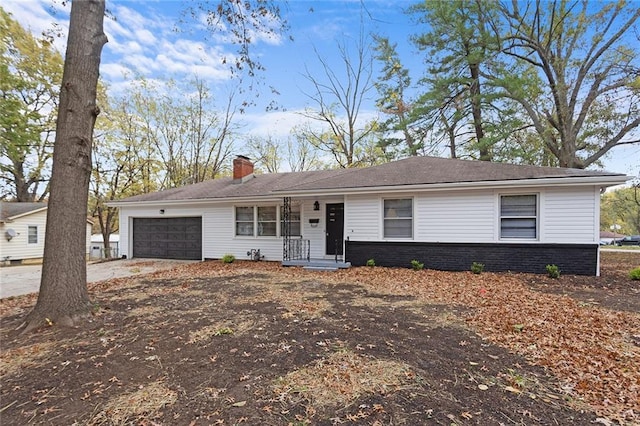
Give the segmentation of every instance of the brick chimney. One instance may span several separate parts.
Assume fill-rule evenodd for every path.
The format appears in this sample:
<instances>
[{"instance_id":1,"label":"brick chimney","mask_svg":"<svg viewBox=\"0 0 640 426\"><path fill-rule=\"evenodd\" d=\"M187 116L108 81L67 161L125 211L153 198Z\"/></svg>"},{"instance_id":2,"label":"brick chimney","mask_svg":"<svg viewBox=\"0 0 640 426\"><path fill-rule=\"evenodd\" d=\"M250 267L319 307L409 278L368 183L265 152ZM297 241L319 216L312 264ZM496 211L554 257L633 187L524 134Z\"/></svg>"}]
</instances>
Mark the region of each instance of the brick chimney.
<instances>
[{"instance_id":1,"label":"brick chimney","mask_svg":"<svg viewBox=\"0 0 640 426\"><path fill-rule=\"evenodd\" d=\"M254 165L247 156L238 155L233 161L233 177L234 181L243 182L249 178L253 176Z\"/></svg>"}]
</instances>

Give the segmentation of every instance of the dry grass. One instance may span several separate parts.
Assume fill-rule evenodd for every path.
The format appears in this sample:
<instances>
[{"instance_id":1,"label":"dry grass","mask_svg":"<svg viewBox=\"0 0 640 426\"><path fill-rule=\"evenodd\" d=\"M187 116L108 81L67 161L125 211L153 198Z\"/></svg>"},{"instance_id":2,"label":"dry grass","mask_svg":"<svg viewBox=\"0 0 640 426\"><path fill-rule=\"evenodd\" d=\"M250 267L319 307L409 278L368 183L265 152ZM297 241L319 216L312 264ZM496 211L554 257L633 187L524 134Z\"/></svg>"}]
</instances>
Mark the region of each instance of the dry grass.
<instances>
[{"instance_id":1,"label":"dry grass","mask_svg":"<svg viewBox=\"0 0 640 426\"><path fill-rule=\"evenodd\" d=\"M365 394L384 394L393 391L406 384L414 376L408 365L394 361L378 360L364 357L347 350L340 350L310 366L293 371L277 381L274 387L274 391L278 396L279 401L302 399L309 401L314 407L343 407Z\"/></svg>"},{"instance_id":2,"label":"dry grass","mask_svg":"<svg viewBox=\"0 0 640 426\"><path fill-rule=\"evenodd\" d=\"M189 338L188 343L192 344L206 342L210 341L213 337L225 335L240 335L245 333L255 327L255 321L249 321L233 322L229 321L225 322L219 322L205 326L189 333Z\"/></svg>"},{"instance_id":3,"label":"dry grass","mask_svg":"<svg viewBox=\"0 0 640 426\"><path fill-rule=\"evenodd\" d=\"M156 381L141 387L132 392L126 393L110 400L104 405L102 411L92 418L87 425L117 425L140 424L142 418L153 418L163 407L175 403L177 399L177 393L167 387L161 382Z\"/></svg>"},{"instance_id":4,"label":"dry grass","mask_svg":"<svg viewBox=\"0 0 640 426\"><path fill-rule=\"evenodd\" d=\"M26 369L34 365L40 360L48 357L59 344L59 342L53 341L46 341L25 346L15 348L7 351L3 351L0 357L0 377L12 374L22 369Z\"/></svg>"}]
</instances>

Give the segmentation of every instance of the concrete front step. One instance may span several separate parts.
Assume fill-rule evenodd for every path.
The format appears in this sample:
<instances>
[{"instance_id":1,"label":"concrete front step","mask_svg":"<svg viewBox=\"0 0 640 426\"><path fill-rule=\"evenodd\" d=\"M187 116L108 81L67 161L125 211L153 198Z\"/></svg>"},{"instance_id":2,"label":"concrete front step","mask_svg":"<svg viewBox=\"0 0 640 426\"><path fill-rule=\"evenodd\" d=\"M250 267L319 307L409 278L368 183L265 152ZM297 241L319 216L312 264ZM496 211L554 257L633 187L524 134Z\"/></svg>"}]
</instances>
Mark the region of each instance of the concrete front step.
<instances>
[{"instance_id":1,"label":"concrete front step","mask_svg":"<svg viewBox=\"0 0 640 426\"><path fill-rule=\"evenodd\" d=\"M311 259L309 260L293 260L283 261L282 264L284 266L297 266L318 268L329 268L346 269L352 267L350 262L337 261L326 259Z\"/></svg>"},{"instance_id":2,"label":"concrete front step","mask_svg":"<svg viewBox=\"0 0 640 426\"><path fill-rule=\"evenodd\" d=\"M340 268L336 266L331 267L329 266L313 266L309 265L311 266L305 266L302 268L306 270L319 271L323 271L334 272L339 270Z\"/></svg>"}]
</instances>

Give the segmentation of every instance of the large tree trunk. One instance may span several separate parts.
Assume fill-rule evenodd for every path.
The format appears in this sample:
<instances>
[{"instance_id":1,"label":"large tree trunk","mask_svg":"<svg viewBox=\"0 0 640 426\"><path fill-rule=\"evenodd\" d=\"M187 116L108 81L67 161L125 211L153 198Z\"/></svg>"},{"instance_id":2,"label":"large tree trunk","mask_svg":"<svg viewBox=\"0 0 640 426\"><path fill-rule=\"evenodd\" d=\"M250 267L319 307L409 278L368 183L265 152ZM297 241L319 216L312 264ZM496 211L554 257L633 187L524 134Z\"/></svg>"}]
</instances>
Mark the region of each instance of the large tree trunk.
<instances>
[{"instance_id":1,"label":"large tree trunk","mask_svg":"<svg viewBox=\"0 0 640 426\"><path fill-rule=\"evenodd\" d=\"M479 64L469 63L471 78L470 92L471 100L471 106L473 119L473 123L476 136L479 154L479 160L484 161L492 161L492 156L490 148L486 144L482 116L482 106L480 82L480 68Z\"/></svg>"},{"instance_id":2,"label":"large tree trunk","mask_svg":"<svg viewBox=\"0 0 640 426\"><path fill-rule=\"evenodd\" d=\"M81 318L90 314L91 308L86 282L86 222L89 182L91 170L91 148L94 124L99 111L96 105L96 91L102 47L107 41L103 28L105 0L72 1L68 40L60 98L53 158L50 199L48 205L43 266L40 291L36 305L24 323L25 331L49 324L73 325Z\"/></svg>"}]
</instances>

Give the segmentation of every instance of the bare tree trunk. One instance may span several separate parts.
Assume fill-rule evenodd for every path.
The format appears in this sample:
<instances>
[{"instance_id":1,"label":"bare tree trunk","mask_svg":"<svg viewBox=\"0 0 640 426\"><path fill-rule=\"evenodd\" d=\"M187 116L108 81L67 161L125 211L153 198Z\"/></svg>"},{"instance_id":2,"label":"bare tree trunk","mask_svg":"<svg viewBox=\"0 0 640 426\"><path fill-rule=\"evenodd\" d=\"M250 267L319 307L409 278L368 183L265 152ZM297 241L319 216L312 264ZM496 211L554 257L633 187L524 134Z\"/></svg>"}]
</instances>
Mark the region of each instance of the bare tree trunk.
<instances>
[{"instance_id":1,"label":"bare tree trunk","mask_svg":"<svg viewBox=\"0 0 640 426\"><path fill-rule=\"evenodd\" d=\"M51 194L48 206L43 268L40 291L36 305L23 324L25 332L47 324L74 325L91 311L86 282L86 222L89 182L92 165L91 150L94 124L99 111L96 105L96 91L102 47L107 41L103 28L105 0L72 1L68 39L58 115L51 182Z\"/></svg>"}]
</instances>

